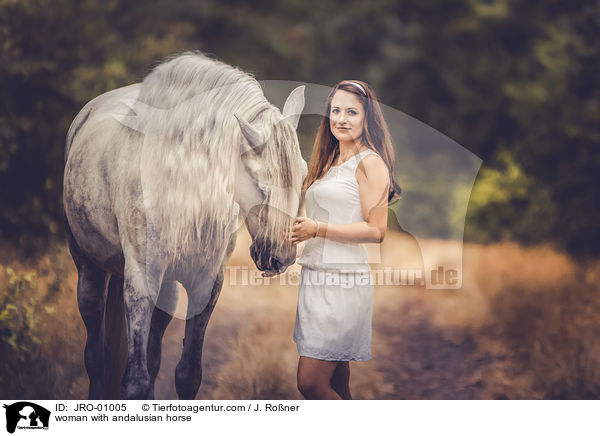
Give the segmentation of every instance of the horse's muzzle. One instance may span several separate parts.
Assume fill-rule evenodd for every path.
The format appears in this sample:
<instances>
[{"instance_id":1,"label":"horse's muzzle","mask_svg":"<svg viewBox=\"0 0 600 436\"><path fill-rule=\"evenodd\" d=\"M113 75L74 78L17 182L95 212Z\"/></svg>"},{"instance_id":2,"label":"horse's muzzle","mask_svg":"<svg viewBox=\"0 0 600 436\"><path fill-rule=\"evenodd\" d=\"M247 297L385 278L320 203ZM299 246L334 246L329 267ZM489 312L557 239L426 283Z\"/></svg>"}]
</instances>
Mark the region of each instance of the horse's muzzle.
<instances>
[{"instance_id":1,"label":"horse's muzzle","mask_svg":"<svg viewBox=\"0 0 600 436\"><path fill-rule=\"evenodd\" d=\"M291 253L290 259L281 260L276 254L272 244L263 240L255 240L250 247L250 253L253 260L259 270L264 272L268 275L276 275L284 272L287 268L295 259L295 253Z\"/></svg>"}]
</instances>

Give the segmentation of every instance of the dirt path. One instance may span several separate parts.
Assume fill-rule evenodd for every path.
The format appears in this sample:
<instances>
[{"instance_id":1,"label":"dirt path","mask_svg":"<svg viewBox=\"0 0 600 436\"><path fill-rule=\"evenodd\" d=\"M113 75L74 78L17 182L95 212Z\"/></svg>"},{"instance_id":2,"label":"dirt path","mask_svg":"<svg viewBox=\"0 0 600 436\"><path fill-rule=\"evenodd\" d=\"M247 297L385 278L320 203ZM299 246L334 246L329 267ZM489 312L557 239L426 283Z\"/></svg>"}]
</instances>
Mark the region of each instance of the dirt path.
<instances>
[{"instance_id":1,"label":"dirt path","mask_svg":"<svg viewBox=\"0 0 600 436\"><path fill-rule=\"evenodd\" d=\"M229 352L224 345L238 333L245 323L243 315L231 313L227 316L213 316L209 322L205 337L202 362L203 374L201 387L198 394L197 399L203 399L203 393L211 390L216 386L219 369L228 360ZM169 325L164 335L161 367L155 386L155 398L160 399L178 399L174 383L175 368L180 358L183 347L183 341L185 325L185 320L174 318ZM232 312L231 309L224 308L220 311ZM220 312L218 304L215 312Z\"/></svg>"},{"instance_id":2,"label":"dirt path","mask_svg":"<svg viewBox=\"0 0 600 436\"><path fill-rule=\"evenodd\" d=\"M426 318L411 316L414 312L408 304L402 309L402 313L384 314L374 319L374 331L386 339L385 356L376 360L380 370L384 372L386 380L394 385L394 394L385 396L389 399L478 399L485 390L481 380L471 381L471 377L480 366L488 363L488 358L481 357L473 336L458 326L438 327L429 323ZM401 324L396 320L402 319Z\"/></svg>"},{"instance_id":3,"label":"dirt path","mask_svg":"<svg viewBox=\"0 0 600 436\"><path fill-rule=\"evenodd\" d=\"M482 356L472 335L458 327L438 327L428 322L427 318L415 303L407 303L399 307L377 313L373 320L374 338L379 338L379 345L372 359L366 367L383 374L384 381L393 386L393 390L382 395L381 399L476 399L482 397L485 387L480 380L472 380L472 376L479 367L490 362L490 358ZM224 345L250 323L257 313L217 305L216 314L210 321L205 340L203 359L203 381L197 398L201 399L218 384L219 369L229 360L229 352ZM163 347L163 361L156 385L156 398L167 399L177 399L173 381L175 368L181 354L184 323L181 319L174 319L166 332Z\"/></svg>"}]
</instances>

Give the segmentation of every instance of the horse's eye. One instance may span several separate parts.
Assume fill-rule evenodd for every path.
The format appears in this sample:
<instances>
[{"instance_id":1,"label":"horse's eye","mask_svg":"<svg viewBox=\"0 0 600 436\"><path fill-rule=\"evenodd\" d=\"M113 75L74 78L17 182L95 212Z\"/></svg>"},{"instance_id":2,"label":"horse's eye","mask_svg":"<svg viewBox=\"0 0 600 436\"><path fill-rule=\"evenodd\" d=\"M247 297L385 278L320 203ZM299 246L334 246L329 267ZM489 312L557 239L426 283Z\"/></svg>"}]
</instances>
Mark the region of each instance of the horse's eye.
<instances>
[{"instance_id":1,"label":"horse's eye","mask_svg":"<svg viewBox=\"0 0 600 436\"><path fill-rule=\"evenodd\" d=\"M262 182L258 182L258 185L262 192L268 193L269 191L269 186L266 184Z\"/></svg>"},{"instance_id":2,"label":"horse's eye","mask_svg":"<svg viewBox=\"0 0 600 436\"><path fill-rule=\"evenodd\" d=\"M263 195L264 199L268 198L269 194L269 186L259 181L258 183L257 181L257 185L259 189Z\"/></svg>"}]
</instances>

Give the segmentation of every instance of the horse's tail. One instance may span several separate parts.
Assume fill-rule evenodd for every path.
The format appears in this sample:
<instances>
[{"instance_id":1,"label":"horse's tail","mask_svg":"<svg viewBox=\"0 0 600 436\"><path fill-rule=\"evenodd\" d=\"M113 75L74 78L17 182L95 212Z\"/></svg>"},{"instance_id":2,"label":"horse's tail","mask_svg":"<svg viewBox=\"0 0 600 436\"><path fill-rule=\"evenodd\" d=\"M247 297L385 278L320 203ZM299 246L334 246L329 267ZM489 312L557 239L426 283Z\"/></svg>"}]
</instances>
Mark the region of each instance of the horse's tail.
<instances>
[{"instance_id":1,"label":"horse's tail","mask_svg":"<svg viewBox=\"0 0 600 436\"><path fill-rule=\"evenodd\" d=\"M121 399L121 383L126 368L128 351L127 343L123 294L123 279L111 274L108 284L104 323L105 343L105 368L104 399Z\"/></svg>"}]
</instances>

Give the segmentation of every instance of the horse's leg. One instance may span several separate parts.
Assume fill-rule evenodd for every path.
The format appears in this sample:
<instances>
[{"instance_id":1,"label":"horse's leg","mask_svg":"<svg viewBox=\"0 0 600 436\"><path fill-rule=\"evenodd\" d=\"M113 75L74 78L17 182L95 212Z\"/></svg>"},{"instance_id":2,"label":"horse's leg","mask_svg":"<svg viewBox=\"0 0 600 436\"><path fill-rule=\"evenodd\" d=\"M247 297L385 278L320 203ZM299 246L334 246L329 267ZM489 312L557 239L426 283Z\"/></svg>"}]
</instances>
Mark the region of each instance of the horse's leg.
<instances>
[{"instance_id":1,"label":"horse's leg","mask_svg":"<svg viewBox=\"0 0 600 436\"><path fill-rule=\"evenodd\" d=\"M86 328L87 337L84 355L84 360L90 383L89 388L89 399L103 399L104 374L105 370L104 361L104 342L103 321L105 305L104 292L108 273L98 267L86 256L82 253L67 225L67 232L69 248L78 272L77 297L79 310Z\"/></svg>"},{"instance_id":2,"label":"horse's leg","mask_svg":"<svg viewBox=\"0 0 600 436\"><path fill-rule=\"evenodd\" d=\"M124 287L123 291L127 330L128 356L127 365L122 384L122 399L152 399L151 379L148 370L147 362L148 342L150 333L152 314L154 307L153 294L156 299L159 290L158 281L146 276L146 269L136 262L133 255L126 256Z\"/></svg>"},{"instance_id":3,"label":"horse's leg","mask_svg":"<svg viewBox=\"0 0 600 436\"><path fill-rule=\"evenodd\" d=\"M105 370L104 399L120 399L121 393L121 385L123 376L127 361L127 338L125 330L125 321L123 295L123 278L115 275L111 275L109 282L106 302L104 330L105 340Z\"/></svg>"},{"instance_id":4,"label":"horse's leg","mask_svg":"<svg viewBox=\"0 0 600 436\"><path fill-rule=\"evenodd\" d=\"M176 388L179 399L194 399L200 386L202 377L202 369L201 362L204 337L207 325L222 288L226 264L235 246L237 235L235 231L231 236L223 259L218 273L211 290L210 300L200 314L196 314L189 309L195 306L194 300L204 289L192 289L188 290L188 317L186 322L184 344L182 356L176 368L175 378Z\"/></svg>"},{"instance_id":5,"label":"horse's leg","mask_svg":"<svg viewBox=\"0 0 600 436\"><path fill-rule=\"evenodd\" d=\"M187 319L185 330L184 344L182 356L176 368L175 378L176 388L179 399L194 399L200 386L202 377L202 370L201 361L204 337L207 325L221 290L223 282L224 272L224 267L222 267L216 277L212 287L210 300L200 314L193 315ZM199 289L193 289L188 294L188 308L193 306L194 295L202 291Z\"/></svg>"},{"instance_id":6,"label":"horse's leg","mask_svg":"<svg viewBox=\"0 0 600 436\"><path fill-rule=\"evenodd\" d=\"M148 369L151 380L152 391L154 388L155 381L160 368L161 358L161 351L162 339L165 331L174 314L178 298L177 281L163 281L157 303L152 315L151 327L148 348Z\"/></svg>"}]
</instances>

